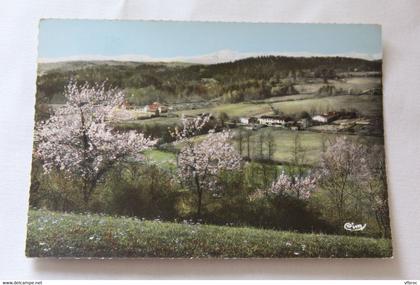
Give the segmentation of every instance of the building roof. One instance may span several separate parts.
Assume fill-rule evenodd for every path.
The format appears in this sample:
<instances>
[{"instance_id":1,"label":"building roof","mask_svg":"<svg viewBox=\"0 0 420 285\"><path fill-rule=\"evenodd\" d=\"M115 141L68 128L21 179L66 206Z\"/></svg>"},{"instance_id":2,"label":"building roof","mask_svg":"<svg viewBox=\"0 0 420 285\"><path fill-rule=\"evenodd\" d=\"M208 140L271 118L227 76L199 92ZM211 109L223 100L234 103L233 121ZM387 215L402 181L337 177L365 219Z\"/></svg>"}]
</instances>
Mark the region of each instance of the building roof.
<instances>
[{"instance_id":1,"label":"building roof","mask_svg":"<svg viewBox=\"0 0 420 285\"><path fill-rule=\"evenodd\" d=\"M159 108L166 109L167 107L162 105L158 102L154 102L152 103L147 105L147 107L149 110L150 111L155 111L159 109Z\"/></svg>"},{"instance_id":2,"label":"building roof","mask_svg":"<svg viewBox=\"0 0 420 285\"><path fill-rule=\"evenodd\" d=\"M259 118L264 119L270 119L279 120L288 121L292 120L292 118L287 116L283 116L271 115L264 115Z\"/></svg>"},{"instance_id":3,"label":"building roof","mask_svg":"<svg viewBox=\"0 0 420 285\"><path fill-rule=\"evenodd\" d=\"M329 118L333 118L339 115L339 113L335 112L329 112L327 113L319 114L312 117L320 117Z\"/></svg>"}]
</instances>

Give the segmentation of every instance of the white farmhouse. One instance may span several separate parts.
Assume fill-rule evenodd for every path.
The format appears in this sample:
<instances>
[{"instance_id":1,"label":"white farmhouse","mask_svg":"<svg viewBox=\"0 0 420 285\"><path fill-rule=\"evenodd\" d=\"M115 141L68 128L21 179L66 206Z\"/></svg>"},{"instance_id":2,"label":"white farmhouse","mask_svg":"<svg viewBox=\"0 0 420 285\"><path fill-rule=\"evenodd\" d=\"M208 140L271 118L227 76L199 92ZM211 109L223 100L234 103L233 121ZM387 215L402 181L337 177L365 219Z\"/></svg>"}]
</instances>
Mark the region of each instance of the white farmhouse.
<instances>
[{"instance_id":1,"label":"white farmhouse","mask_svg":"<svg viewBox=\"0 0 420 285\"><path fill-rule=\"evenodd\" d=\"M242 124L247 124L245 125L249 124L249 118L244 117L240 117L242 118L239 118L239 122Z\"/></svg>"},{"instance_id":2,"label":"white farmhouse","mask_svg":"<svg viewBox=\"0 0 420 285\"><path fill-rule=\"evenodd\" d=\"M285 117L275 116L260 116L262 117L258 118L258 122L259 124L268 125L285 125L286 123L286 119Z\"/></svg>"},{"instance_id":3,"label":"white farmhouse","mask_svg":"<svg viewBox=\"0 0 420 285\"><path fill-rule=\"evenodd\" d=\"M331 122L335 120L339 117L339 113L335 112L328 112L330 113L325 113L320 115L316 115L312 117L312 121L318 122L321 123L327 123Z\"/></svg>"},{"instance_id":4,"label":"white farmhouse","mask_svg":"<svg viewBox=\"0 0 420 285\"><path fill-rule=\"evenodd\" d=\"M328 120L327 116L321 115L316 115L312 117L312 120L316 122L325 123L329 122L328 121Z\"/></svg>"},{"instance_id":5,"label":"white farmhouse","mask_svg":"<svg viewBox=\"0 0 420 285\"><path fill-rule=\"evenodd\" d=\"M248 117L250 118L245 117L241 117L240 119L239 117L239 122L242 124L248 125L250 124L254 124L258 123L258 122L257 118L253 117Z\"/></svg>"}]
</instances>

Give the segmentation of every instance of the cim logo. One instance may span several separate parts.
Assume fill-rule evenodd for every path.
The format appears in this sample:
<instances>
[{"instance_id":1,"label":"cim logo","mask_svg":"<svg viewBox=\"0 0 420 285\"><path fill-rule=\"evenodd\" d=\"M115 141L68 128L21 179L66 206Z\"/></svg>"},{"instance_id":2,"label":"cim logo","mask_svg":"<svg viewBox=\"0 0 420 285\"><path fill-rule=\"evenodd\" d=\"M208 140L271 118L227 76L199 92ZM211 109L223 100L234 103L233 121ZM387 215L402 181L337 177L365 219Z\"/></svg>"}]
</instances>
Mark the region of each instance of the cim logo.
<instances>
[{"instance_id":1,"label":"cim logo","mask_svg":"<svg viewBox=\"0 0 420 285\"><path fill-rule=\"evenodd\" d=\"M344 224L344 229L348 231L362 231L366 228L367 224L362 224L364 225L360 224L350 223L349 222Z\"/></svg>"}]
</instances>

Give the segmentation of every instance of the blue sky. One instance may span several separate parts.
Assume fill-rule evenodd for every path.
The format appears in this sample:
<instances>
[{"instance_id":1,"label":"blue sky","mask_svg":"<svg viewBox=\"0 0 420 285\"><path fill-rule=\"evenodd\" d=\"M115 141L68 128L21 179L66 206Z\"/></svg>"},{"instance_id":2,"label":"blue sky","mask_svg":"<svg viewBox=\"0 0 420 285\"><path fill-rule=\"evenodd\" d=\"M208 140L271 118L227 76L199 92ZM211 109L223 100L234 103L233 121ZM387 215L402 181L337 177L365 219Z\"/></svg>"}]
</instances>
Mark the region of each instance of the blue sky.
<instances>
[{"instance_id":1,"label":"blue sky","mask_svg":"<svg viewBox=\"0 0 420 285\"><path fill-rule=\"evenodd\" d=\"M329 55L346 54L364 54L370 56L381 54L381 35L380 26L363 24L340 25L332 24L286 24L264 23L238 23L151 21L91 20L49 20L41 20L39 36L39 58L51 59L65 58L79 56L102 56L110 58L125 55L141 55L156 58L190 57L209 54L224 50L251 54L288 53L292 54L296 53Z\"/></svg>"}]
</instances>

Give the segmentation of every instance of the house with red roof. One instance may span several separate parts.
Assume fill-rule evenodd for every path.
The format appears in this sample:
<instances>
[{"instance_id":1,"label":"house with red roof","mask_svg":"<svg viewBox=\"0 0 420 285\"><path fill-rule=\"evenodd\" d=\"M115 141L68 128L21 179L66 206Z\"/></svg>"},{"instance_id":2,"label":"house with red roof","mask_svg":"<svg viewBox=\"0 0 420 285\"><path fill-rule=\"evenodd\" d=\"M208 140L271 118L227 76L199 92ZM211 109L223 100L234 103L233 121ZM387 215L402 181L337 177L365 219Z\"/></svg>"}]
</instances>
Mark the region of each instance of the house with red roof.
<instances>
[{"instance_id":1,"label":"house with red roof","mask_svg":"<svg viewBox=\"0 0 420 285\"><path fill-rule=\"evenodd\" d=\"M168 108L167 107L163 105L158 102L154 102L150 104L149 104L144 107L144 112L159 113L164 113L168 112Z\"/></svg>"}]
</instances>

